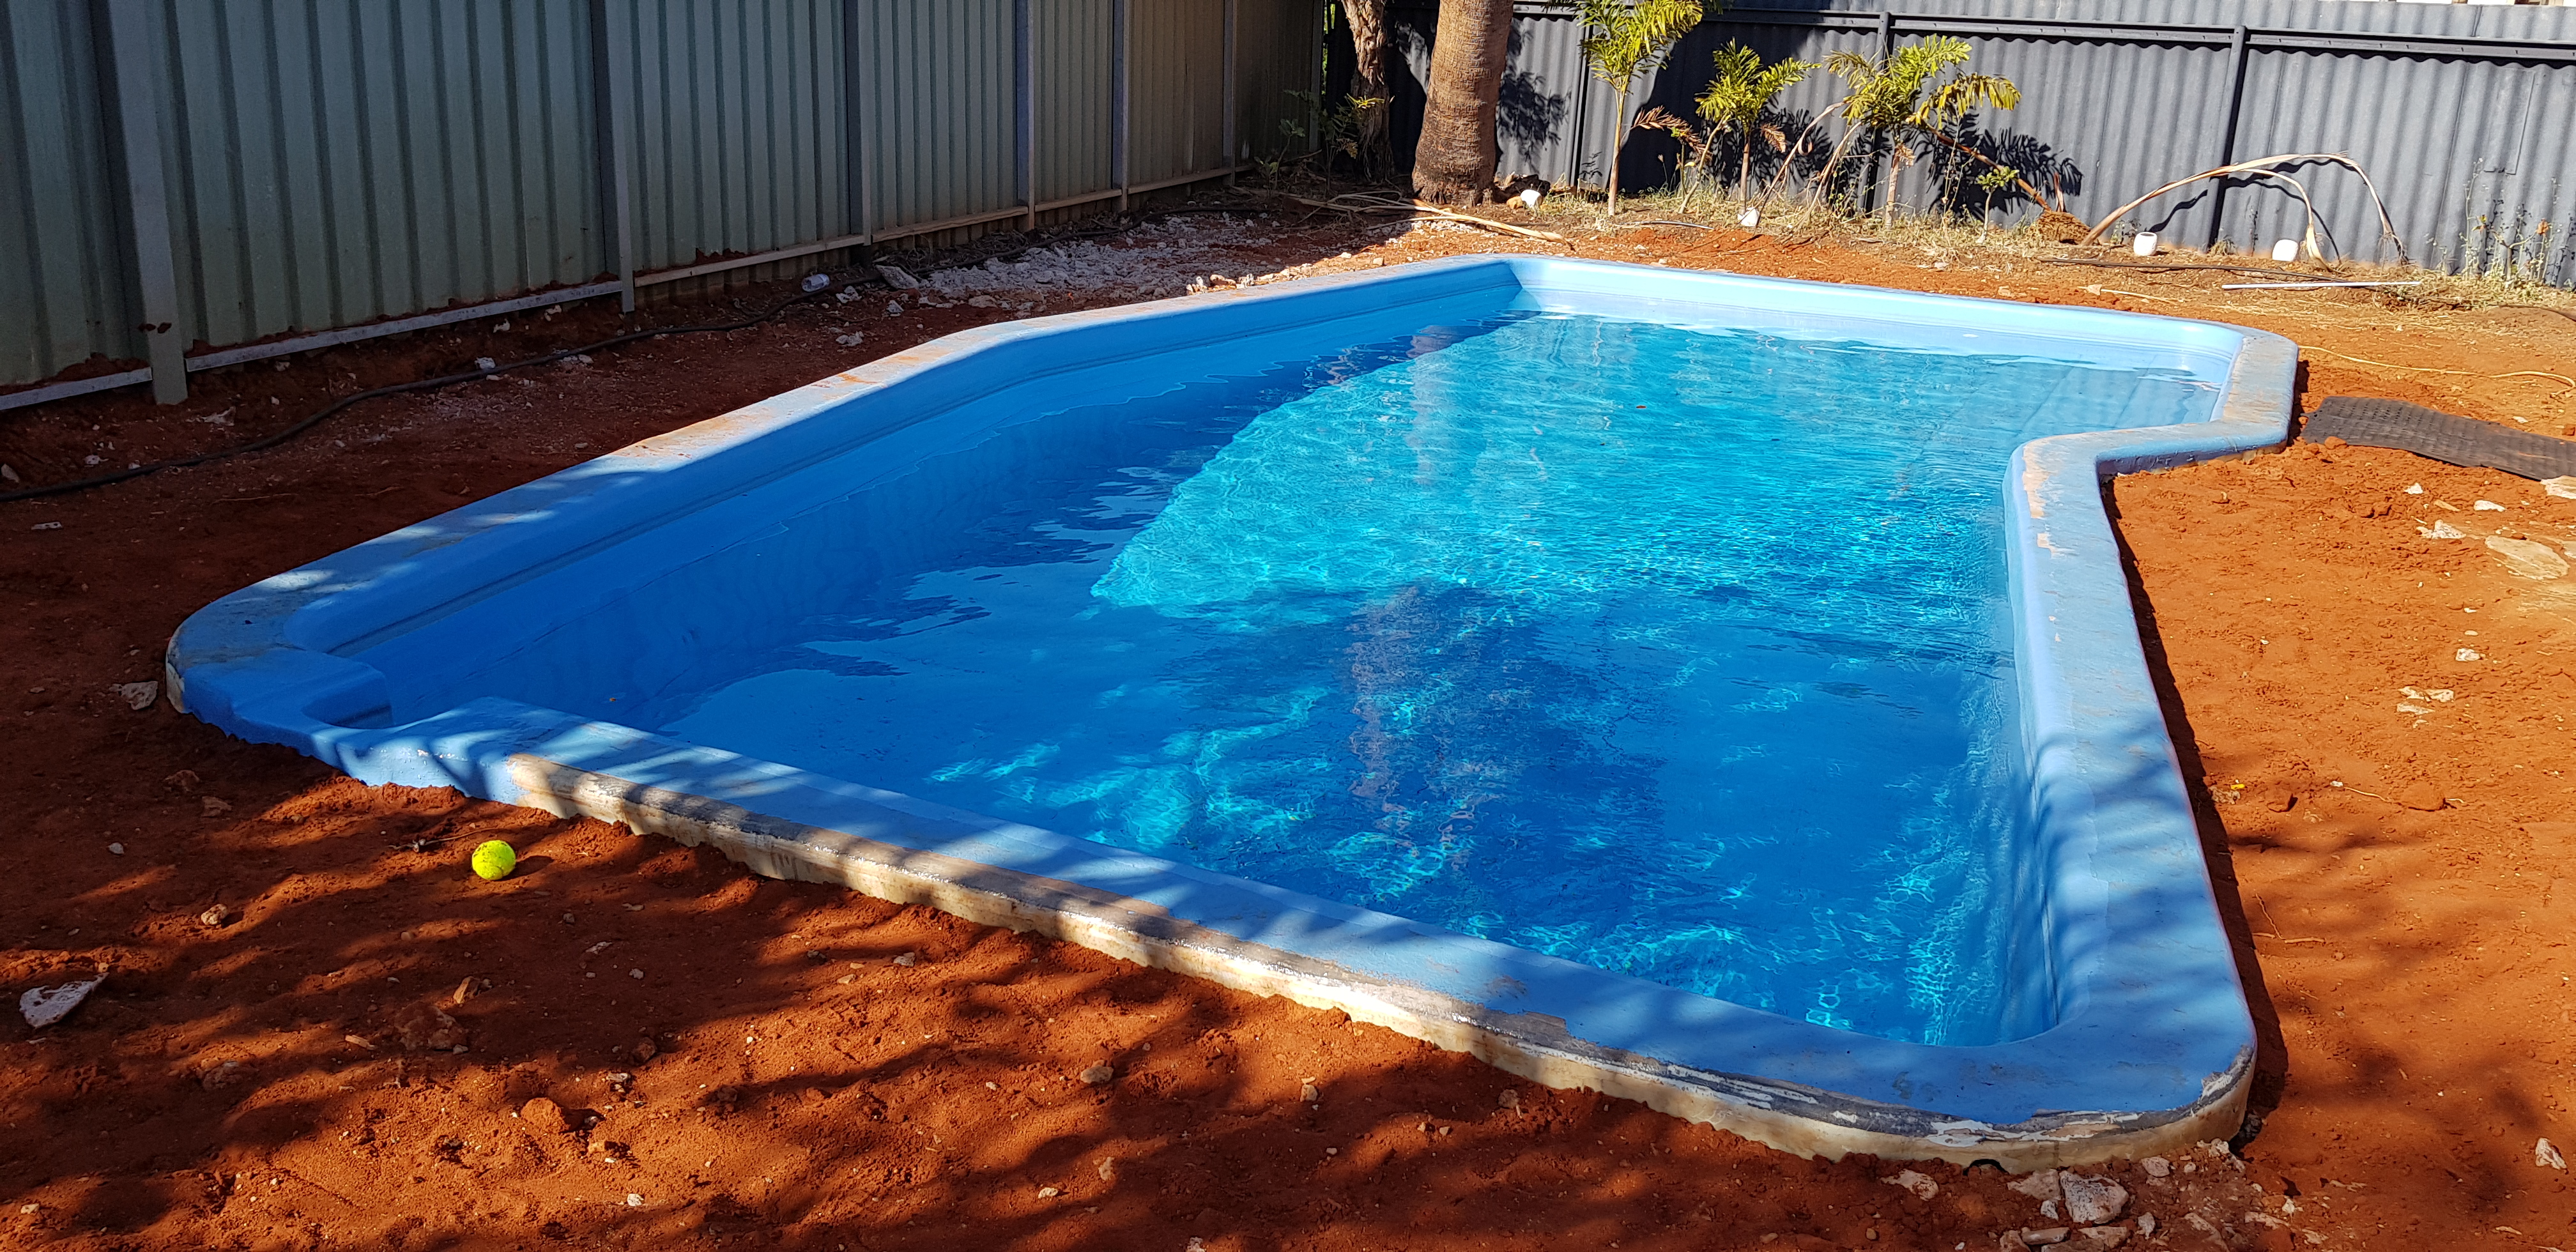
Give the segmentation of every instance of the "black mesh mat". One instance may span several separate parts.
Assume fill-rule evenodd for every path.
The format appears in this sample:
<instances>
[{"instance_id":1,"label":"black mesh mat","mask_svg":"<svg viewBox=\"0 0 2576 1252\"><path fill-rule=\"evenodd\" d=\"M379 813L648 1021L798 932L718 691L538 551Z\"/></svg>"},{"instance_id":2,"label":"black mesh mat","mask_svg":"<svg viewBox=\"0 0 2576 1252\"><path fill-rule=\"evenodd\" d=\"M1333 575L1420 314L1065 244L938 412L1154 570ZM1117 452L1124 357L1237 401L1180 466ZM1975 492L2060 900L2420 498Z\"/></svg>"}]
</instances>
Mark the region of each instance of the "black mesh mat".
<instances>
[{"instance_id":1,"label":"black mesh mat","mask_svg":"<svg viewBox=\"0 0 2576 1252\"><path fill-rule=\"evenodd\" d=\"M2537 480L2576 474L2576 441L2448 414L2407 402L2338 396L2324 399L2303 425L2300 440L2314 443L2339 435L2346 443L2404 450L2458 466L2496 469Z\"/></svg>"}]
</instances>

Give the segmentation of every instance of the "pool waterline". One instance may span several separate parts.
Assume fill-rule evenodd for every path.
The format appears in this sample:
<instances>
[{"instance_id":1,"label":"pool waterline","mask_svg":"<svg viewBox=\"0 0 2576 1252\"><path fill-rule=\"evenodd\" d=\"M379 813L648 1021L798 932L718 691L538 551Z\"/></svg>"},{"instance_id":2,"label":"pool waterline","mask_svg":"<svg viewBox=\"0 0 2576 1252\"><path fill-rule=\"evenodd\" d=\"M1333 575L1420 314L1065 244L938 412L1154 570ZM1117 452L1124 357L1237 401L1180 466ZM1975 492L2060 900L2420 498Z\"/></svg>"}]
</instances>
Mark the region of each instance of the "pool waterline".
<instances>
[{"instance_id":1,"label":"pool waterline","mask_svg":"<svg viewBox=\"0 0 2576 1252\"><path fill-rule=\"evenodd\" d=\"M1709 1014L1706 1004L1693 1006L1681 1001L1657 1005L1649 1017L1660 1015L1664 1020L1633 1021L1616 1029L1599 1029L1600 1021L1587 1021L1585 1013L1550 1013L1551 1006L1530 1001L1547 999L1547 995L1532 992L1530 978L1521 977L1524 972L1548 979L1551 984L1576 976L1546 963L1527 969L1518 957L1505 958L1490 950L1494 947L1454 938L1439 940L1439 932L1343 906L1340 910L1315 908L1315 903L1274 891L1245 891L1246 885L1222 877L1178 874L1171 866L1157 870L1141 863L1137 858L1108 855L1097 844L1082 845L1096 850L1084 855L1077 847L1038 849L1033 846L1045 833L1010 824L985 822L979 828L986 833L964 841L999 839L1013 848L993 848L994 860L958 857L963 863L1007 867L1017 862L1025 874L1030 867L1043 864L1052 868L1062 869L1069 855L1077 860L1088 857L1092 865L1084 875L1048 874L1057 883L1121 883L1122 898L1157 903L1157 890L1124 891L1123 884L1143 883L1159 872L1167 883L1159 890L1166 902L1158 903L1174 921L1210 927L1229 936L1229 942L1252 943L1269 950L1324 960L1340 969L1342 978L1381 979L1436 994L1458 996L1462 1003L1474 1004L1478 1015L1489 1017L1495 1013L1535 1013L1564 1018L1574 1042L1615 1051L1665 1057L1665 1069L1677 1062L1685 1069L1709 1068L1760 1082L1785 1082L1826 1092L1846 1091L1861 1101L1900 1108L1908 1104L1903 1093L1881 1081L1853 1084L1874 1089L1854 1092L1834 1075L1822 1070L1858 1072L1869 1067L1869 1062L1895 1059L1896 1053L1884 1053L1878 1048L1860 1048L1869 1060L1826 1066L1807 1037L1811 1032L1819 1039L1849 1038L1846 1032L1838 1030L1835 1022L1800 1021L1795 1023L1808 1031L1778 1031L1769 1028L1757 1033L1775 1035L1784 1040L1800 1041L1794 1051L1799 1055L1809 1056L1808 1062L1773 1066L1767 1076L1763 1065L1709 1065L1706 1056L1664 1056L1689 1049L1660 1048L1656 1040L1669 1037L1673 1026L1683 1017L1700 1016L1707 1023L1742 1023L1745 1019L1730 1013ZM368 693L366 675L341 670L341 716L321 719L327 726L319 735L307 731L300 744L367 777L371 772L384 778L404 773L438 775L441 781L470 781L469 790L481 789L484 794L515 793L520 798L544 800L532 794L528 779L547 774L543 767L529 765L530 758L552 762L554 765L582 767L578 771L588 777L619 777L633 785L656 787L673 795L694 795L723 800L756 816L785 817L818 829L856 833L854 826L870 826L872 823L812 822L809 816L781 812L762 798L785 796L802 788L817 794L806 798L824 809L855 800L881 809L899 810L914 816L905 820L962 823L960 828L977 826L977 820L967 813L943 814L919 801L885 794L862 786L833 785L829 776L840 771L825 768L820 778L805 778L798 771L763 765L757 760L708 751L685 743L655 740L653 737L610 725L596 710L580 708L575 700L550 703L522 699L509 700L487 698L479 701L439 702L454 692L442 693L419 684L407 685L398 668L377 670L384 677L376 681L384 690ZM1424 278L1448 279L1448 289L1433 290L1425 298L1399 305L1399 310L1427 316L1414 327L1446 320L1452 325L1464 321L1454 316L1457 312L1473 312L1480 306L1491 316L1497 296L1508 307L1515 298L1548 314L1546 319L1524 319L1525 325L1553 319L1557 324L1563 324L1568 314L1582 315L1589 310L1578 305L1613 306L1612 316L1632 307L1648 307L1660 319L1677 309L1694 313L1705 321L1712 306L1707 302L1709 276L1699 276L1696 287L1691 279L1676 283L1683 275L1636 274L1621 267L1533 263L1525 260L1442 263L1426 267L1408 267L1407 271L1388 271L1398 286L1412 282L1418 290ZM729 421L734 430L681 432L670 441L670 450L689 452L689 460L697 463L685 467L703 474L706 461L738 456L751 445L768 441L773 465L785 465L788 472L757 476L750 490L711 496L717 503L703 507L700 513L751 507L747 502L796 475L830 464L834 456L850 456L848 449L881 448L885 442L853 437L845 431L837 442L843 451L805 454L801 460L774 445L794 442L792 435L802 428L812 434L811 427L829 420L824 415L851 401L852 382L848 376L770 403L789 411L765 414L756 409ZM901 374L880 374L876 397L881 408L910 398L896 394L909 382L915 391L936 389L918 386L944 364L955 366L977 351L1024 346L1050 333L1050 327L1068 326L1115 329L1122 317L1128 326L1202 312L1259 309L1265 306L1263 301L1242 298L1146 307L1141 309L1047 320L1007 330L969 333L949 353L907 355L930 359L909 361ZM327 648L360 659L392 660L402 651L404 638L430 639L438 635L441 630L471 631L483 628L475 613L484 607L495 611L510 601L508 593L491 591L490 578L459 580L448 588L451 594L468 582L485 589L465 609L450 608L426 587L414 588L407 598L400 593L388 594L381 586L373 594L387 603L368 615L374 622L367 629L341 632L347 637L367 641L354 649L344 642ZM1807 345L1822 338L1814 333L1819 325L1830 329L1842 320L1821 309L1836 303L1834 295L1851 297L1845 302L1874 307L1881 322L1888 321L1886 299L1896 294L1864 291L1818 292L1802 284L1763 283L1758 280L1724 279L1729 294L1742 295L1745 291L1768 297L1774 308L1755 308L1756 317L1803 324L1767 327L1776 333L1805 333ZM2133 454L2176 462L2205 454L2278 441L2277 429L2268 438L2260 438L2265 417L2224 419L2144 441L2135 430L2108 437L2112 443L2155 444L2142 453ZM611 554L617 541L616 525L599 526L600 532L589 538L588 557L581 556L581 535L556 536L553 573L519 576L525 586L530 578L545 577L549 596L564 597L567 582L584 584L570 598L587 601L557 619L561 621L577 620L580 614L603 612L606 606L619 603L616 596L623 589L587 586L588 580L568 577L561 572L568 569L584 569L583 562ZM2050 1027L2040 1037L2062 1033L2070 1024L2079 1024L2087 990L2080 977L2071 979L2077 986L2069 987L2070 977L2083 971L2071 969L2061 950L2064 936L2039 936L2034 946L2049 950L2036 957L2036 975L2030 981L2048 1010L2036 1023ZM1973 334L1990 340L2007 340L2017 334L2029 340L2041 326L2028 317L2026 306L2008 306L2024 310L2022 326L2012 326L2012 318L1995 316L1993 306L1931 297L1905 297L1902 312L1918 318L1929 312L1948 312L1947 306L1966 305L1968 314L1973 315L1973 322L1925 320L1913 324L1930 325L1956 341ZM2194 335L2162 342L2149 335L2147 349L2129 349L2128 354L2188 376L2193 370L2189 366L2205 367L2212 357L2225 362L2228 338L2239 340L2239 351L2236 354L2240 375L2244 342L2240 332L2211 333L2219 328L2198 327L2196 324L2173 324L2193 327ZM1158 588L1142 599L1160 613L1175 605L1233 604L1244 597L1232 594L1210 595L1186 587L1175 589L1173 579L1183 580L1204 573L1208 562L1185 559L1190 544L1163 556L1139 585ZM1488 972L1510 968L1482 982L1461 981L1457 977L1419 977L1420 969L1407 965L1400 949L1420 946L1420 941L1465 944L1451 954L1467 953ZM345 592L326 592L320 595L303 594L309 589L271 586L265 595L288 595L299 599L295 613L301 613L297 633L313 644L332 631L314 628L323 626L352 603ZM2029 893L2023 898L2042 901L2047 909L2063 909L2069 901L2068 892L2052 889L2054 880L2064 872L2047 864L2049 856L2024 858L2010 869L2019 881L2004 884L2008 891ZM2034 519L2015 514L2011 537L2017 542L2035 539L2033 550L2043 553L2064 551L2083 529L2081 518L2057 518L2053 534L2049 530L2029 531L2026 523ZM2079 333L2035 338L2056 345L2062 353L2112 339L2111 332L2122 326L2119 315L2075 318L2068 327ZM880 460L890 465L906 459L926 464L925 457L936 454L931 427L937 423L906 421L896 436L911 439L920 446L901 456L890 453ZM520 489L539 498L516 501L520 516L526 516L526 506L536 504L551 516L570 516L575 506L590 507L578 493L547 500L543 492L532 492L546 483ZM1401 934L1403 941L1392 945L1381 943L1374 950L1361 955L1342 942L1345 937L1326 933L1336 928L1376 932L1381 938ZM1992 1037L1971 1040L1984 1048L1924 1048L1913 1044L1917 1052L1965 1059L1966 1053L2010 1049L2017 1045L2000 1042L2009 1032L1990 1032ZM1317 297L1369 285L1346 282L1308 287L1305 292L1265 288L1274 301L1293 301L1300 293ZM2010 493L2024 501L2032 500L2033 471L2043 471L2048 467L2025 460ZM1610 994L1635 1002L1640 994L1610 975L1588 993L1596 1001L1605 986ZM2127 630L2129 650L2135 651L2134 627L2124 601L2125 587L2119 582L2114 564L2110 571L2113 586L2123 593L2123 602L2117 605L2119 626ZM2228 388L2231 407L2268 401L2241 380ZM1176 506L1191 484L1208 480L1185 476L1175 479L1157 516ZM2051 1097L2053 1101L2032 1105L2030 1111L2097 1107L2069 1097L2067 1092ZM2044 827L2052 817L2050 810L2053 795L2045 769L2040 783L2038 812ZM197 676L183 662L187 659L185 646L174 646L174 675L202 688ZM2026 612L2010 624L2024 645L2024 661L2029 661L2031 620ZM1231 894L1232 904L1211 910L1190 902L1192 895ZM2224 985L2199 989L2223 1000L2235 996L2232 969L2221 970ZM1611 299L1603 301L1604 292L1550 290L1550 280L1572 279L1574 286L1608 287ZM1151 545L1133 534L1123 541L1110 565L1127 559L1125 555ZM1275 336L1295 340L1297 327L1314 328L1318 324L1297 319L1293 310L1282 310L1287 315L1277 320L1288 324L1289 333ZM1959 1105L1950 1120L1987 1120L1977 1115L1991 1112L1990 1107ZM869 646L883 646L884 640L861 640L858 654L843 659L884 664L882 657L865 655ZM1901 1080L1902 1084L1919 1090L1949 1085L1940 1077ZM2235 1066L2232 1058L2224 1058L2192 1079L2195 1084L2208 1074L2225 1074ZM674 724L681 738L701 737L711 743L720 742L717 736L692 736L679 721L664 723L658 717L645 719L646 725ZM1524 989L1521 995L1495 995L1483 988L1517 982ZM684 775L697 775L706 786L676 788L663 785ZM2032 744L2044 764L2048 753L2062 748L2044 736ZM2147 727L2170 772L2169 751L2161 743L2160 722ZM434 711L436 716L409 728L395 728L390 722L409 722L415 712ZM799 764L790 752L752 753L784 765ZM2206 935L2199 937L2193 960L2208 970ZM629 453L650 457L666 453L654 445L665 441L650 441ZM2012 549L2018 580L2030 556L2018 546ZM192 689L188 697L192 707L224 720L200 701L198 690ZM2168 869L2197 879L2196 847L2194 861L2188 865L2174 865ZM956 856L961 843L952 839L939 845L942 856ZM1516 291L1494 289L1500 284L1490 281L1498 269ZM2197 886L2197 894L2205 900L2208 889L2204 880L2182 884L2185 887ZM1750 1034L1738 1039L1757 1053L1762 1047ZM2099 500L2082 501L2079 496L2078 509L2089 508L2097 516ZM1066 374L1078 374L1084 366L1072 365L1070 368L1060 368L1052 380ZM559 490L571 493L585 486L599 484L561 483ZM2034 713L2026 700L2019 719L2027 724ZM548 708L560 708L569 714L593 714L590 718L545 713ZM651 762L642 772L653 773L653 779L638 778L639 762ZM1288 942L1290 931L1302 931L1306 941ZM374 722L374 726L353 732L345 725ZM603 773L596 765L619 762L617 769ZM371 715L364 706L380 701L384 707ZM2029 1122L2028 1117L2003 1117L2003 1123ZM1337 330L1341 343L1351 342L1349 330ZM380 585L403 578L358 580ZM402 629L386 630L387 621L406 623ZM2136 729L2120 728L2120 733L2136 740ZM641 482L641 479L620 478L614 486ZM928 413L948 412L956 406L932 407ZM494 516L511 511L508 504L493 509ZM1345 308L1341 326L1355 320ZM1138 528L1148 536L1159 522ZM1989 486L1980 499L1990 502L1994 497ZM2185 1100L2183 1104L2206 1105L2207 1099ZM879 784L881 776L852 780ZM1806 299L1813 307L1776 307L1782 304L1797 306ZM1723 306L1728 314L1740 311L1740 305ZM722 550L723 545L710 542L709 553ZM309 701L302 712L309 714L318 708ZM1784 1011L1793 1013L1804 1006L1784 1005ZM2089 487L2092 471L2087 467L2083 482ZM1239 490L1248 479L1228 481ZM1481 285L1460 280L1486 278L1488 281ZM2152 698L2149 696L2145 712L2152 718ZM345 724L336 730L327 728L332 720ZM1901 1040L1882 1041L1891 1047L1901 1047ZM1491 1045L1475 1044L1479 1051L1491 1052ZM1937 1091L1929 1100L1951 1099ZM1459 545L1442 545L1442 551L1456 551ZM1293 915L1307 920L1284 925ZM1641 620L1659 616L1655 613L1640 613ZM2233 1006L2237 1015L2242 1013L2241 999ZM346 578L346 572L333 571L333 578ZM2223 1029L2227 1024L2225 1011L2219 1013ZM1118 584L1094 579L1095 583L1114 587ZM621 812L633 806L621 799ZM2105 538L2108 526L2096 523ZM2178 786L2169 789L2178 802ZM500 689L484 693L487 696L502 694ZM2154 325L2154 319L2131 319ZM1496 590L1495 587L1478 587L1479 592ZM2020 595L2025 608L2031 596ZM413 575L417 565L401 571ZM1075 391L1071 386L1055 388L1060 391ZM885 820L881 818L872 824L885 827ZM2160 850L2169 859L2170 847ZM450 546L439 544L442 555ZM1427 1028L1414 1033L1437 1033ZM581 753L589 753L589 759L578 759ZM993 621L992 616L971 620ZM2076 436L2103 440L2103 436ZM2139 1113L2139 1117L2152 1114L2154 1110ZM1684 996L1685 1000L1699 1000L1700 997ZM585 781L575 788L594 785ZM260 594L260 588L243 595ZM1784 294L1799 299L1782 300ZM2051 633L2062 633L2052 624ZM952 798L939 796L924 797L926 799ZM483 726L481 730L470 729L476 724ZM256 614L246 620L256 623ZM2223 958L2223 940L2218 954ZM1894 1121L1906 1120L1895 1114ZM2046 482L2039 483L2040 487L2048 487ZM1415 570L1412 573L1421 574L1425 571Z\"/></svg>"}]
</instances>

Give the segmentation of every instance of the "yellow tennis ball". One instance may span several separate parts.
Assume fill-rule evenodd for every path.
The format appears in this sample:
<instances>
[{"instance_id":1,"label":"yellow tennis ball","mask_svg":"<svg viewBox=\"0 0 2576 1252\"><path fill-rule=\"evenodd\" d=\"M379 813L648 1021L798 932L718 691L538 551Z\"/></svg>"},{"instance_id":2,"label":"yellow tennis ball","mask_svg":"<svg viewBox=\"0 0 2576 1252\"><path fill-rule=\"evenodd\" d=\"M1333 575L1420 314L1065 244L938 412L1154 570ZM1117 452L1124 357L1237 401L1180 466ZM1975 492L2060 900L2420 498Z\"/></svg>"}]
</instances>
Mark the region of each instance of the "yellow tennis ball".
<instances>
[{"instance_id":1,"label":"yellow tennis ball","mask_svg":"<svg viewBox=\"0 0 2576 1252\"><path fill-rule=\"evenodd\" d=\"M501 840L490 840L477 847L471 859L471 866L474 873L485 880L496 881L506 878L513 872L517 863L517 857L511 845Z\"/></svg>"}]
</instances>

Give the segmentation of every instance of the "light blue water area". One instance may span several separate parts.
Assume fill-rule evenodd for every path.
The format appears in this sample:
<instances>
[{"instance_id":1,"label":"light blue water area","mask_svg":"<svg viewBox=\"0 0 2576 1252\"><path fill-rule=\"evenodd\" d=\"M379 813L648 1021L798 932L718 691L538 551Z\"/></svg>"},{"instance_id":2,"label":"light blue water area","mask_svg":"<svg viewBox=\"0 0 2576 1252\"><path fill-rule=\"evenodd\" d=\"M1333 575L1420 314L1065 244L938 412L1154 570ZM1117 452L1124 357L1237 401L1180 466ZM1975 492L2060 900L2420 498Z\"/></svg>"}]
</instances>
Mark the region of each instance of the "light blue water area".
<instances>
[{"instance_id":1,"label":"light blue water area","mask_svg":"<svg viewBox=\"0 0 2576 1252\"><path fill-rule=\"evenodd\" d=\"M1574 316L1520 314L1231 378L1176 379L1150 396L1025 420L652 583L474 677L467 694L506 694L1376 909L1819 1023L1930 1043L1997 1039L1996 949L2023 920L2001 905L1998 862L2022 803L1999 510L2009 449L2038 435L2206 419L2214 393L2178 373L1927 352Z\"/></svg>"}]
</instances>

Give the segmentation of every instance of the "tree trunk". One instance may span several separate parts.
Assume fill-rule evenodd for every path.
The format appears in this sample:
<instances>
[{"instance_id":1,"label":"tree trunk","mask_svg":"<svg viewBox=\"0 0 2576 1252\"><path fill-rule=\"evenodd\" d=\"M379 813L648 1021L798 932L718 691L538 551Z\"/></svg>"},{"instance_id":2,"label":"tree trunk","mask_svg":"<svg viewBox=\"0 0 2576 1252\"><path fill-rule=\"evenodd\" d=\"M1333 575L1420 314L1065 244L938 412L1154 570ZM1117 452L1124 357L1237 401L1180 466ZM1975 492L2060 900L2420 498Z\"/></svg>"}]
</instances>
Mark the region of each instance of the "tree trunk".
<instances>
[{"instance_id":1,"label":"tree trunk","mask_svg":"<svg viewBox=\"0 0 2576 1252\"><path fill-rule=\"evenodd\" d=\"M1495 200L1494 177L1498 159L1496 119L1510 31L1512 0L1442 0L1431 60L1426 108L1413 169L1414 192L1420 199L1441 204L1476 204Z\"/></svg>"},{"instance_id":2,"label":"tree trunk","mask_svg":"<svg viewBox=\"0 0 2576 1252\"><path fill-rule=\"evenodd\" d=\"M1344 0L1344 10L1354 43L1355 59L1351 96L1379 103L1361 110L1358 119L1358 149L1361 168L1372 173L1386 169L1393 159L1389 124L1393 92L1388 78L1385 0Z\"/></svg>"},{"instance_id":3,"label":"tree trunk","mask_svg":"<svg viewBox=\"0 0 2576 1252\"><path fill-rule=\"evenodd\" d=\"M1626 103L1630 88L1626 81L1616 87L1614 106L1614 128L1605 180L1608 193L1607 215L1615 216L1618 211L1619 177L1619 157L1630 127L1626 114Z\"/></svg>"}]
</instances>

